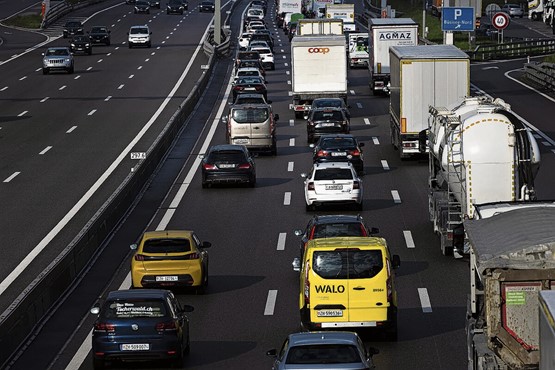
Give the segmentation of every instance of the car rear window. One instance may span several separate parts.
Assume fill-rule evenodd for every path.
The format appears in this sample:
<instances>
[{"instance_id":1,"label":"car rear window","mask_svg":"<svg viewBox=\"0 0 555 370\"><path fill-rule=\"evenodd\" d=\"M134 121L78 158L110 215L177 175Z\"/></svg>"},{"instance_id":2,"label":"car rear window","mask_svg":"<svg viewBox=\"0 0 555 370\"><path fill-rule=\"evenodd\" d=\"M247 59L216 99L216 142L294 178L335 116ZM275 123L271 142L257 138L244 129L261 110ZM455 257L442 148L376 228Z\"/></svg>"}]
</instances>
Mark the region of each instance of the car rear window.
<instances>
[{"instance_id":1,"label":"car rear window","mask_svg":"<svg viewBox=\"0 0 555 370\"><path fill-rule=\"evenodd\" d=\"M181 238L175 238L171 239L167 238L161 239L150 239L145 241L143 247L143 253L178 253L191 251L191 245L189 239Z\"/></svg>"},{"instance_id":2,"label":"car rear window","mask_svg":"<svg viewBox=\"0 0 555 370\"><path fill-rule=\"evenodd\" d=\"M333 149L352 148L356 146L355 144L355 140L352 138L324 138L326 139L322 139L320 145L322 149Z\"/></svg>"},{"instance_id":3,"label":"car rear window","mask_svg":"<svg viewBox=\"0 0 555 370\"><path fill-rule=\"evenodd\" d=\"M216 151L212 152L209 156L208 161L212 163L219 162L224 162L241 163L245 161L245 156L242 151L232 150L227 151Z\"/></svg>"},{"instance_id":4,"label":"car rear window","mask_svg":"<svg viewBox=\"0 0 555 370\"><path fill-rule=\"evenodd\" d=\"M377 275L383 268L383 260L381 250L356 250L344 248L346 249L331 251L314 251L312 259L313 259L312 268L316 274L325 279L356 279L371 278Z\"/></svg>"},{"instance_id":5,"label":"car rear window","mask_svg":"<svg viewBox=\"0 0 555 370\"><path fill-rule=\"evenodd\" d=\"M239 105L242 104L265 104L265 102L263 98L262 97L258 98L249 97L243 98L240 96L242 95L238 95L237 99L236 99L235 103Z\"/></svg>"},{"instance_id":6,"label":"car rear window","mask_svg":"<svg viewBox=\"0 0 555 370\"><path fill-rule=\"evenodd\" d=\"M343 120L343 117L340 111L339 111L333 110L335 111L314 111L312 118L314 120L334 120L338 121Z\"/></svg>"},{"instance_id":7,"label":"car rear window","mask_svg":"<svg viewBox=\"0 0 555 370\"><path fill-rule=\"evenodd\" d=\"M152 317L154 318L165 317L167 311L163 300L158 299L154 300L142 300L119 300L109 301L105 304L105 308L102 312L102 316L107 319L124 318Z\"/></svg>"},{"instance_id":8,"label":"car rear window","mask_svg":"<svg viewBox=\"0 0 555 370\"><path fill-rule=\"evenodd\" d=\"M342 103L341 100L321 100L319 101L314 101L314 107L316 108L335 107L340 108L342 107Z\"/></svg>"},{"instance_id":9,"label":"car rear window","mask_svg":"<svg viewBox=\"0 0 555 370\"><path fill-rule=\"evenodd\" d=\"M313 234L311 238L325 238L347 236L367 236L365 231L362 225L358 223L333 223L331 224L325 224L315 225Z\"/></svg>"},{"instance_id":10,"label":"car rear window","mask_svg":"<svg viewBox=\"0 0 555 370\"><path fill-rule=\"evenodd\" d=\"M295 346L290 348L287 355L286 364L326 364L357 363L362 362L358 351L356 347L351 345L331 344L319 344L317 345L311 345Z\"/></svg>"},{"instance_id":11,"label":"car rear window","mask_svg":"<svg viewBox=\"0 0 555 370\"><path fill-rule=\"evenodd\" d=\"M232 117L235 122L240 124L245 123L261 123L266 121L269 117L269 113L268 109L262 108L255 108L253 109L234 109L232 113Z\"/></svg>"},{"instance_id":12,"label":"car rear window","mask_svg":"<svg viewBox=\"0 0 555 370\"><path fill-rule=\"evenodd\" d=\"M326 169L320 169L316 170L316 172L314 176L314 180L352 180L353 176L351 170L348 168L330 168Z\"/></svg>"}]
</instances>

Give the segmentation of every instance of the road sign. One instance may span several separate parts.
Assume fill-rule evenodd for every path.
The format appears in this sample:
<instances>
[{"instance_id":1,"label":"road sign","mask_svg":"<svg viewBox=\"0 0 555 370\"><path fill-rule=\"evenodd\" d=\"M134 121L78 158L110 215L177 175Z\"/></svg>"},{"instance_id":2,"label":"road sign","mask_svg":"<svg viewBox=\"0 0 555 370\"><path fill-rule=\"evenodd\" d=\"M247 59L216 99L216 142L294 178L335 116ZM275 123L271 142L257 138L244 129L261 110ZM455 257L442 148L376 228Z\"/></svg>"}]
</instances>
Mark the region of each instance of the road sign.
<instances>
[{"instance_id":1,"label":"road sign","mask_svg":"<svg viewBox=\"0 0 555 370\"><path fill-rule=\"evenodd\" d=\"M493 3L487 5L485 11L491 22L492 16L501 11L501 7L497 4Z\"/></svg>"},{"instance_id":2,"label":"road sign","mask_svg":"<svg viewBox=\"0 0 555 370\"><path fill-rule=\"evenodd\" d=\"M475 13L474 8L470 7L443 7L441 16L442 20L442 31L474 31L475 27Z\"/></svg>"},{"instance_id":3,"label":"road sign","mask_svg":"<svg viewBox=\"0 0 555 370\"><path fill-rule=\"evenodd\" d=\"M497 12L492 18L492 25L498 30L503 30L508 26L510 22L510 18L508 14L504 12Z\"/></svg>"}]
</instances>

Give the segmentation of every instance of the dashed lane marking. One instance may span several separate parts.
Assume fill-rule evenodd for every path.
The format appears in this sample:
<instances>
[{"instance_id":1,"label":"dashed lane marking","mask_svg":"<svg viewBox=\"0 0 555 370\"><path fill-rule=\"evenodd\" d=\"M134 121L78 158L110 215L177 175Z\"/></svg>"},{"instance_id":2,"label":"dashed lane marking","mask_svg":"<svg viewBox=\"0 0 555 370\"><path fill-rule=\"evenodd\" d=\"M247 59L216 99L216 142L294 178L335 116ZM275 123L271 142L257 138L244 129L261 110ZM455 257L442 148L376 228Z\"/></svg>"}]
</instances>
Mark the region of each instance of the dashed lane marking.
<instances>
[{"instance_id":1,"label":"dashed lane marking","mask_svg":"<svg viewBox=\"0 0 555 370\"><path fill-rule=\"evenodd\" d=\"M27 77L28 76L24 76L20 78L19 77L19 81L22 81L26 79Z\"/></svg>"},{"instance_id":2,"label":"dashed lane marking","mask_svg":"<svg viewBox=\"0 0 555 370\"><path fill-rule=\"evenodd\" d=\"M291 192L285 192L284 197L284 205L290 205L291 201Z\"/></svg>"},{"instance_id":3,"label":"dashed lane marking","mask_svg":"<svg viewBox=\"0 0 555 370\"><path fill-rule=\"evenodd\" d=\"M284 250L285 248L286 237L286 233L279 233L277 245L277 250Z\"/></svg>"},{"instance_id":4,"label":"dashed lane marking","mask_svg":"<svg viewBox=\"0 0 555 370\"><path fill-rule=\"evenodd\" d=\"M120 84L122 85L119 85L117 89L120 90L124 87L124 84Z\"/></svg>"},{"instance_id":5,"label":"dashed lane marking","mask_svg":"<svg viewBox=\"0 0 555 370\"><path fill-rule=\"evenodd\" d=\"M371 124L369 119L368 118L364 118L364 122L366 125L370 125Z\"/></svg>"},{"instance_id":6,"label":"dashed lane marking","mask_svg":"<svg viewBox=\"0 0 555 370\"><path fill-rule=\"evenodd\" d=\"M3 181L4 183L8 183L21 173L22 172L15 172Z\"/></svg>"},{"instance_id":7,"label":"dashed lane marking","mask_svg":"<svg viewBox=\"0 0 555 370\"><path fill-rule=\"evenodd\" d=\"M78 126L73 126L65 132L68 134L74 131L77 127Z\"/></svg>"},{"instance_id":8,"label":"dashed lane marking","mask_svg":"<svg viewBox=\"0 0 555 370\"><path fill-rule=\"evenodd\" d=\"M353 95L355 95L355 91L354 90L350 90L350 94Z\"/></svg>"},{"instance_id":9,"label":"dashed lane marking","mask_svg":"<svg viewBox=\"0 0 555 370\"><path fill-rule=\"evenodd\" d=\"M381 162L383 169L387 171L388 170L390 170L390 168L388 164L387 160L381 160Z\"/></svg>"},{"instance_id":10,"label":"dashed lane marking","mask_svg":"<svg viewBox=\"0 0 555 370\"><path fill-rule=\"evenodd\" d=\"M49 97L46 97L42 99L41 98L40 103L43 103L49 99Z\"/></svg>"},{"instance_id":11,"label":"dashed lane marking","mask_svg":"<svg viewBox=\"0 0 555 370\"><path fill-rule=\"evenodd\" d=\"M425 288L418 288L418 292L422 308L423 313L431 313L432 309L430 300L427 289Z\"/></svg>"},{"instance_id":12,"label":"dashed lane marking","mask_svg":"<svg viewBox=\"0 0 555 370\"><path fill-rule=\"evenodd\" d=\"M264 314L266 316L270 316L274 314L274 312L277 296L277 290L269 290L265 307Z\"/></svg>"},{"instance_id":13,"label":"dashed lane marking","mask_svg":"<svg viewBox=\"0 0 555 370\"><path fill-rule=\"evenodd\" d=\"M376 137L372 137L372 142L373 140L374 145L380 145L379 139Z\"/></svg>"},{"instance_id":14,"label":"dashed lane marking","mask_svg":"<svg viewBox=\"0 0 555 370\"><path fill-rule=\"evenodd\" d=\"M112 97L113 96L107 96L104 100L105 102L109 101Z\"/></svg>"},{"instance_id":15,"label":"dashed lane marking","mask_svg":"<svg viewBox=\"0 0 555 370\"><path fill-rule=\"evenodd\" d=\"M88 116L91 116L98 110L94 109L92 110L88 113Z\"/></svg>"},{"instance_id":16,"label":"dashed lane marking","mask_svg":"<svg viewBox=\"0 0 555 370\"><path fill-rule=\"evenodd\" d=\"M67 86L65 85L61 86L59 89L60 91L64 90Z\"/></svg>"},{"instance_id":17,"label":"dashed lane marking","mask_svg":"<svg viewBox=\"0 0 555 370\"><path fill-rule=\"evenodd\" d=\"M295 138L290 138L289 142L289 146L295 146Z\"/></svg>"},{"instance_id":18,"label":"dashed lane marking","mask_svg":"<svg viewBox=\"0 0 555 370\"><path fill-rule=\"evenodd\" d=\"M290 119L289 121L289 125L292 126L294 126L294 119Z\"/></svg>"},{"instance_id":19,"label":"dashed lane marking","mask_svg":"<svg viewBox=\"0 0 555 370\"><path fill-rule=\"evenodd\" d=\"M358 108L361 109L363 108L362 104L359 102L356 103Z\"/></svg>"},{"instance_id":20,"label":"dashed lane marking","mask_svg":"<svg viewBox=\"0 0 555 370\"><path fill-rule=\"evenodd\" d=\"M21 117L28 113L28 111L24 111L19 114L18 113L18 117Z\"/></svg>"},{"instance_id":21,"label":"dashed lane marking","mask_svg":"<svg viewBox=\"0 0 555 370\"><path fill-rule=\"evenodd\" d=\"M40 152L39 155L43 155L51 149L52 149L52 146L48 146Z\"/></svg>"},{"instance_id":22,"label":"dashed lane marking","mask_svg":"<svg viewBox=\"0 0 555 370\"><path fill-rule=\"evenodd\" d=\"M401 199L397 190L392 190L391 193L395 204L396 203L401 203Z\"/></svg>"},{"instance_id":23,"label":"dashed lane marking","mask_svg":"<svg viewBox=\"0 0 555 370\"><path fill-rule=\"evenodd\" d=\"M294 162L288 162L288 172L292 172L294 168Z\"/></svg>"},{"instance_id":24,"label":"dashed lane marking","mask_svg":"<svg viewBox=\"0 0 555 370\"><path fill-rule=\"evenodd\" d=\"M415 248L415 244L413 239L412 236L411 231L405 230L403 233L407 247L408 248Z\"/></svg>"}]
</instances>

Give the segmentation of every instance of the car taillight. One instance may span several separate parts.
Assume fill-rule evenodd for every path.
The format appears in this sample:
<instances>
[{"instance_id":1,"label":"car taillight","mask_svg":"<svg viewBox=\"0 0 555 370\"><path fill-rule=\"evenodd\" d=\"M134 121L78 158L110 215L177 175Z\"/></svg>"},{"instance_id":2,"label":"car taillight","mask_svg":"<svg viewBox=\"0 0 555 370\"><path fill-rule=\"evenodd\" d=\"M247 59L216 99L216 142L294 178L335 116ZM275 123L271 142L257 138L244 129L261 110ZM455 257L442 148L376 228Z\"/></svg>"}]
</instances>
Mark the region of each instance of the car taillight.
<instances>
[{"instance_id":1,"label":"car taillight","mask_svg":"<svg viewBox=\"0 0 555 370\"><path fill-rule=\"evenodd\" d=\"M264 89L264 87L260 85L256 85L258 86L255 86L255 89L258 91L260 91Z\"/></svg>"},{"instance_id":2,"label":"car taillight","mask_svg":"<svg viewBox=\"0 0 555 370\"><path fill-rule=\"evenodd\" d=\"M353 189L360 189L360 183L358 181L354 181L353 185Z\"/></svg>"},{"instance_id":3,"label":"car taillight","mask_svg":"<svg viewBox=\"0 0 555 370\"><path fill-rule=\"evenodd\" d=\"M243 87L239 86L235 86L234 89L234 90L239 91L243 90Z\"/></svg>"},{"instance_id":4,"label":"car taillight","mask_svg":"<svg viewBox=\"0 0 555 370\"><path fill-rule=\"evenodd\" d=\"M203 164L203 169L208 170L214 170L218 168L214 165L212 164L205 164L207 163Z\"/></svg>"},{"instance_id":5,"label":"car taillight","mask_svg":"<svg viewBox=\"0 0 555 370\"><path fill-rule=\"evenodd\" d=\"M200 254L196 252L189 254L185 256L185 259L193 260L198 259L200 258Z\"/></svg>"},{"instance_id":6,"label":"car taillight","mask_svg":"<svg viewBox=\"0 0 555 370\"><path fill-rule=\"evenodd\" d=\"M143 261L145 260L145 256L141 254L135 254L134 258L135 258L136 261Z\"/></svg>"},{"instance_id":7,"label":"car taillight","mask_svg":"<svg viewBox=\"0 0 555 370\"><path fill-rule=\"evenodd\" d=\"M386 264L387 268L387 275L388 277L386 281L387 293L387 299L390 304L393 300L393 292L391 275L390 264L388 260Z\"/></svg>"},{"instance_id":8,"label":"car taillight","mask_svg":"<svg viewBox=\"0 0 555 370\"><path fill-rule=\"evenodd\" d=\"M115 325L113 324L98 322L94 324L95 331L113 333L115 332Z\"/></svg>"},{"instance_id":9,"label":"car taillight","mask_svg":"<svg viewBox=\"0 0 555 370\"><path fill-rule=\"evenodd\" d=\"M176 326L175 322L172 320L173 321L160 322L156 324L156 330L159 331L166 331L175 330L177 329Z\"/></svg>"},{"instance_id":10,"label":"car taillight","mask_svg":"<svg viewBox=\"0 0 555 370\"><path fill-rule=\"evenodd\" d=\"M341 124L342 125L344 126L347 125L347 121L342 121Z\"/></svg>"},{"instance_id":11,"label":"car taillight","mask_svg":"<svg viewBox=\"0 0 555 370\"><path fill-rule=\"evenodd\" d=\"M355 150L350 151L350 154L353 156L360 156L360 154L361 154L359 150L355 149Z\"/></svg>"},{"instance_id":12,"label":"car taillight","mask_svg":"<svg viewBox=\"0 0 555 370\"><path fill-rule=\"evenodd\" d=\"M308 262L305 274L305 280L304 293L304 297L305 305L307 305L307 307L310 303L310 290L309 271L310 267L308 266Z\"/></svg>"},{"instance_id":13,"label":"car taillight","mask_svg":"<svg viewBox=\"0 0 555 370\"><path fill-rule=\"evenodd\" d=\"M313 182L309 182L308 185L308 190L315 190L314 184Z\"/></svg>"},{"instance_id":14,"label":"car taillight","mask_svg":"<svg viewBox=\"0 0 555 370\"><path fill-rule=\"evenodd\" d=\"M324 157L328 155L328 152L324 150L319 150L317 154L318 157Z\"/></svg>"},{"instance_id":15,"label":"car taillight","mask_svg":"<svg viewBox=\"0 0 555 370\"><path fill-rule=\"evenodd\" d=\"M240 169L250 169L251 167L250 163L244 163L242 164L241 164L237 167Z\"/></svg>"},{"instance_id":16,"label":"car taillight","mask_svg":"<svg viewBox=\"0 0 555 370\"><path fill-rule=\"evenodd\" d=\"M314 122L310 120L308 120L307 123L307 125L312 126L314 126Z\"/></svg>"}]
</instances>

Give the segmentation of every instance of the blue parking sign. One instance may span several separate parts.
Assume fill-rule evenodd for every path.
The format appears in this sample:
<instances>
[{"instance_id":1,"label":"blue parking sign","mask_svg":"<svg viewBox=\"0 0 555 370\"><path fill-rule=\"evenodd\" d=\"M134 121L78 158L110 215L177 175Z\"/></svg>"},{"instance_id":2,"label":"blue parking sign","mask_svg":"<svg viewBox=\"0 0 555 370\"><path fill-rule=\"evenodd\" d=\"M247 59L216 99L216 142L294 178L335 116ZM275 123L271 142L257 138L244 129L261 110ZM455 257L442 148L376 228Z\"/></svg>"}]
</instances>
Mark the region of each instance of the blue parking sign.
<instances>
[{"instance_id":1,"label":"blue parking sign","mask_svg":"<svg viewBox=\"0 0 555 370\"><path fill-rule=\"evenodd\" d=\"M474 8L470 7L443 7L441 16L442 18L442 31L474 31L475 27L475 13Z\"/></svg>"}]
</instances>

